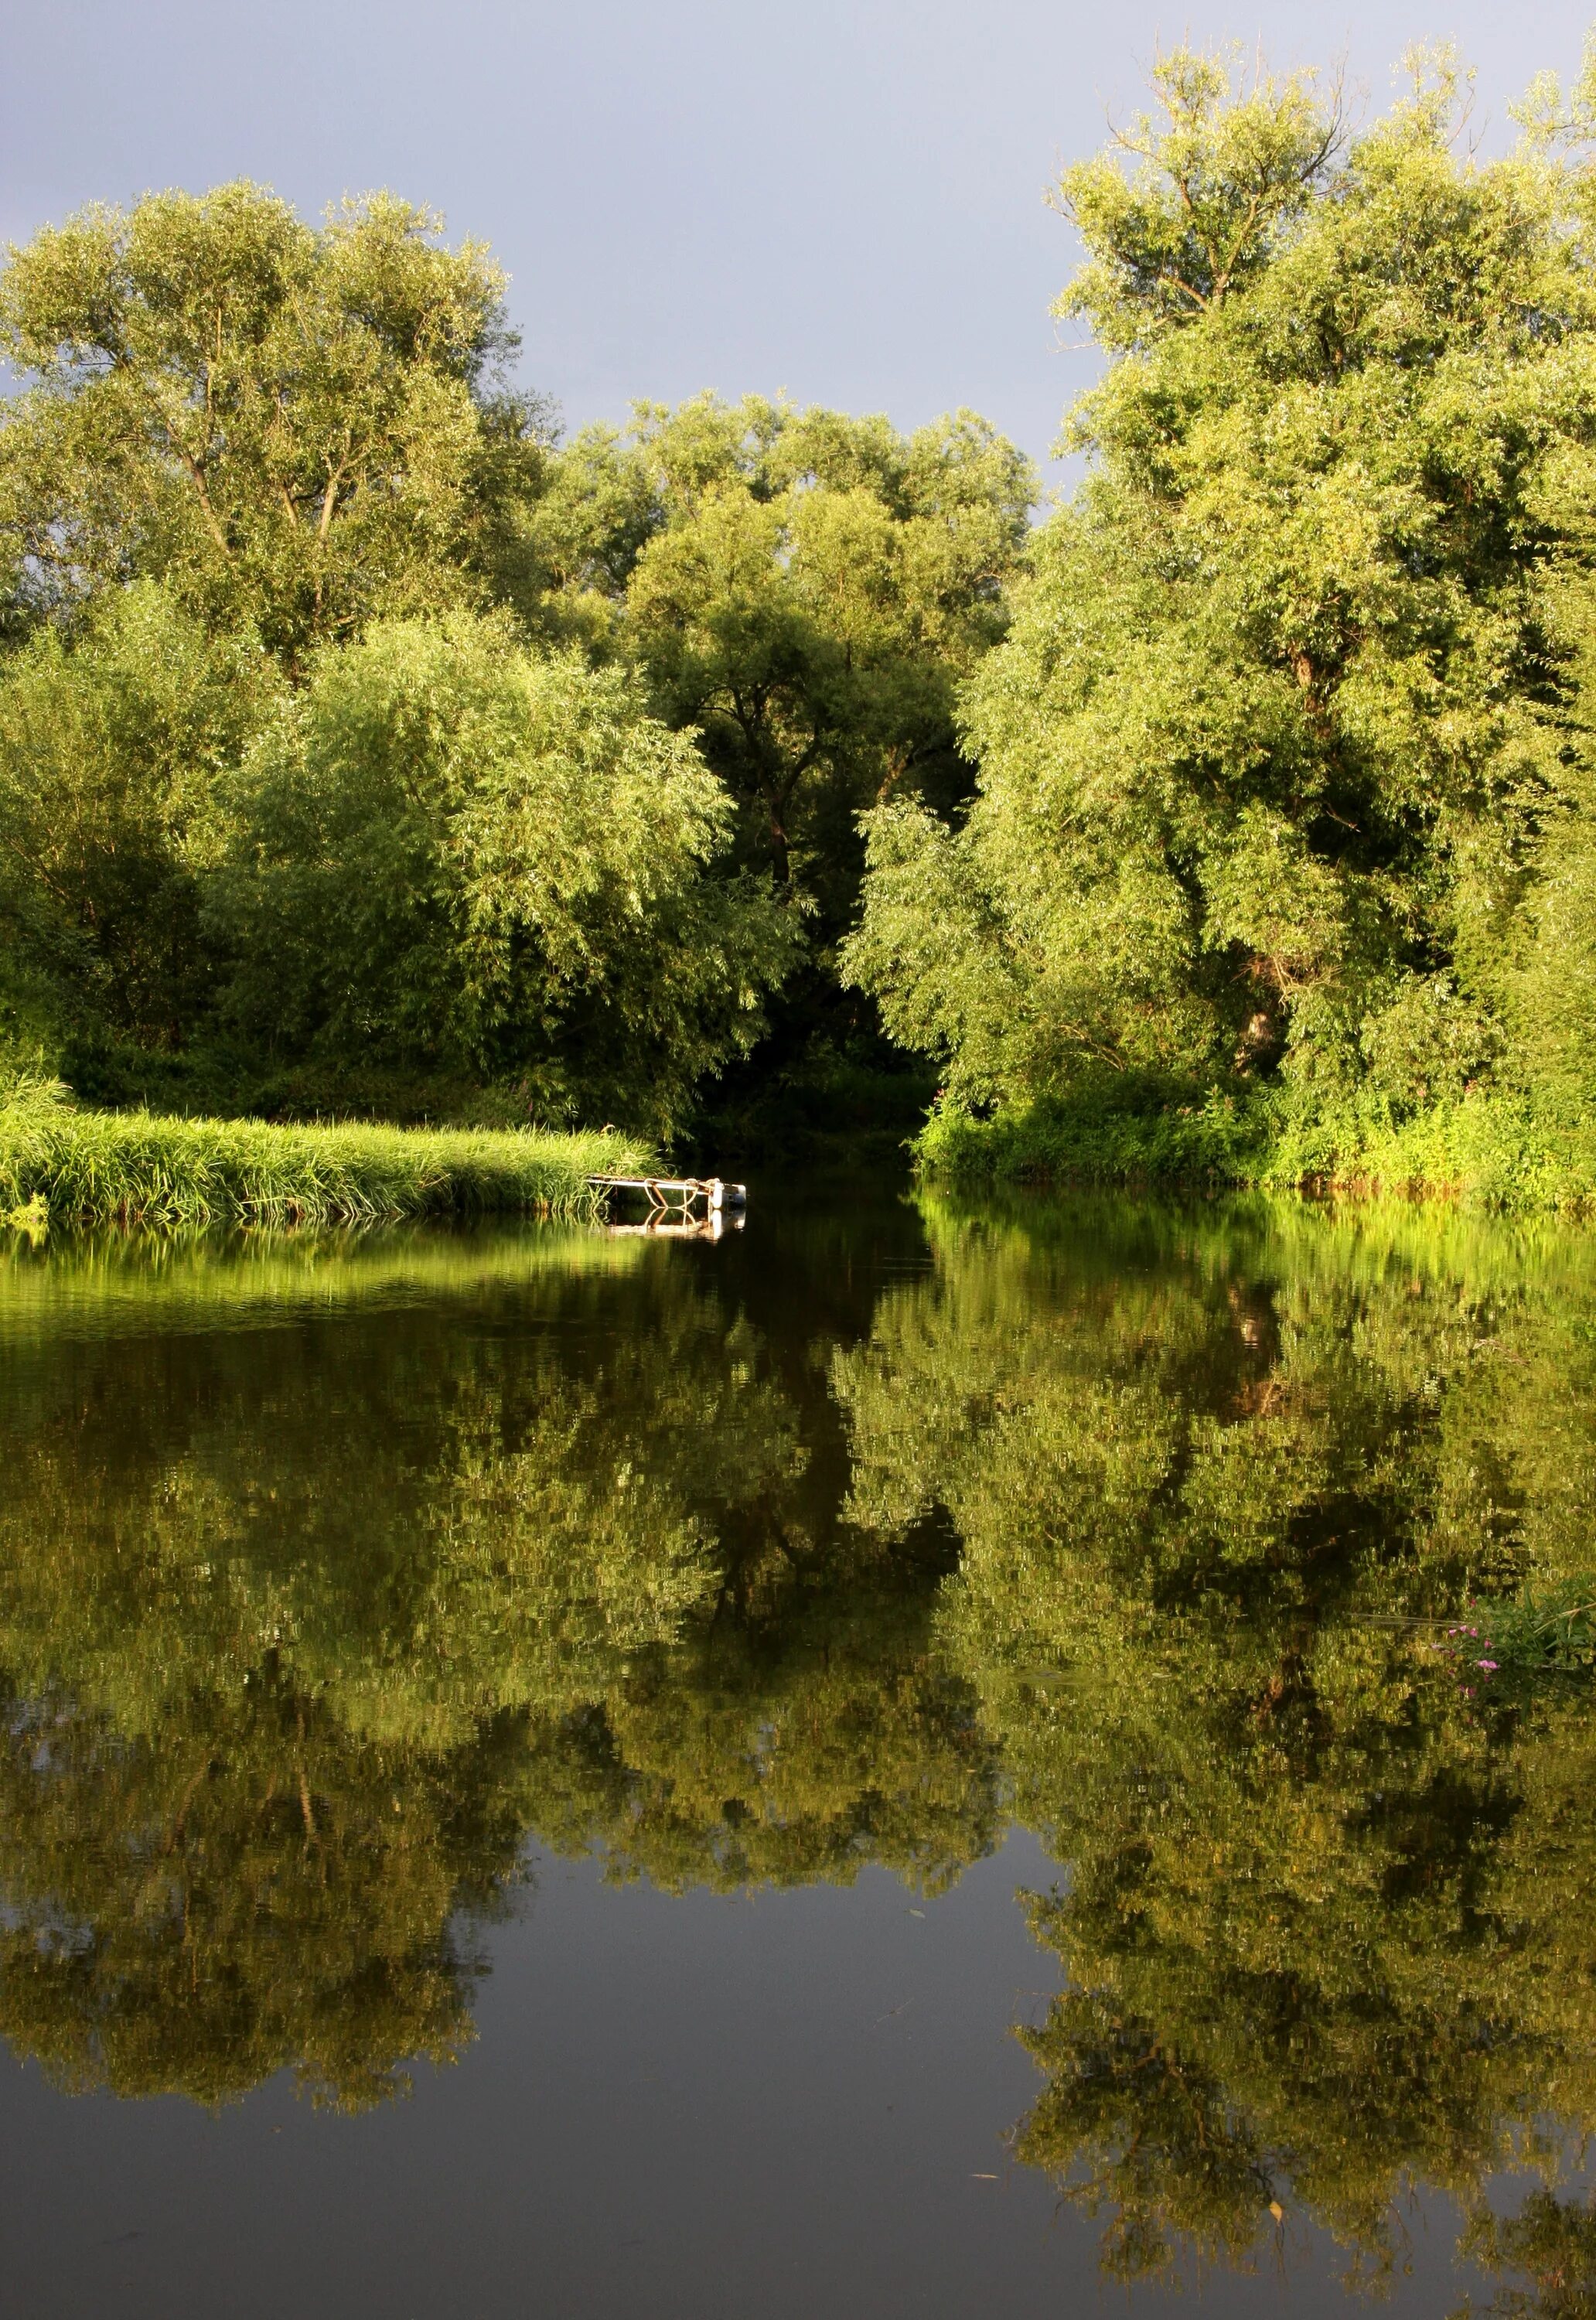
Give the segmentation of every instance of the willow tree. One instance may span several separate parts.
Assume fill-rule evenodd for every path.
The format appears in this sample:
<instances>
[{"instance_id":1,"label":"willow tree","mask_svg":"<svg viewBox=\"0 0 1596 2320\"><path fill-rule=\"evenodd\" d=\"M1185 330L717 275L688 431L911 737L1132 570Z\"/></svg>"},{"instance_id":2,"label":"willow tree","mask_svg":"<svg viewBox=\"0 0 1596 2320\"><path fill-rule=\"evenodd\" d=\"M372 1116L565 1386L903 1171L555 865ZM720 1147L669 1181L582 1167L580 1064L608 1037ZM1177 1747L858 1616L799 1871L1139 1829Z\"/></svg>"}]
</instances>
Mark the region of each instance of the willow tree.
<instances>
[{"instance_id":1,"label":"willow tree","mask_svg":"<svg viewBox=\"0 0 1596 2320\"><path fill-rule=\"evenodd\" d=\"M319 653L301 691L264 730L217 805L213 920L237 962L229 1001L233 1019L264 1046L354 1070L365 1062L515 1083L540 1117L605 1116L669 1133L702 1074L751 1047L763 1026L763 1001L791 960L794 926L761 883L726 864L733 805L691 742L648 714L640 685L624 668L593 668L576 652L528 653L505 621L460 613L449 620L375 622L358 642Z\"/></svg>"},{"instance_id":2,"label":"willow tree","mask_svg":"<svg viewBox=\"0 0 1596 2320\"><path fill-rule=\"evenodd\" d=\"M236 765L283 686L304 679L318 649L351 639L375 618L454 612L522 593L524 506L540 487L550 433L542 407L507 388L503 276L480 244L444 247L434 214L385 195L345 204L313 227L266 189L240 181L202 195L154 194L125 211L96 205L10 249L0 270L0 346L21 385L0 412L0 633L20 647L0 662L0 1048L64 1068L82 1089L129 1092L150 1052L213 1039L225 959L205 930L201 889L220 776Z\"/></svg>"},{"instance_id":3,"label":"willow tree","mask_svg":"<svg viewBox=\"0 0 1596 2320\"><path fill-rule=\"evenodd\" d=\"M210 631L159 583L142 579L104 594L81 614L73 641L46 624L0 661L0 1040L6 1003L45 1033L64 1016L79 1026L94 1019L150 1047L171 1047L208 1009L220 961L202 926L198 868L206 856L216 790L281 693L281 675L252 635Z\"/></svg>"},{"instance_id":4,"label":"willow tree","mask_svg":"<svg viewBox=\"0 0 1596 2320\"><path fill-rule=\"evenodd\" d=\"M502 368L515 342L503 316L504 277L481 244L445 249L434 213L385 194L342 204L316 228L268 190L240 180L199 195L150 195L128 211L96 205L10 249L0 280L0 348L24 384L0 421L0 535L8 555L12 622L61 612L131 576L164 580L210 625L252 630L291 663L317 639L344 636L375 612L435 609L481 590L514 539L514 508L540 470L546 429L540 407L507 393Z\"/></svg>"},{"instance_id":5,"label":"willow tree","mask_svg":"<svg viewBox=\"0 0 1596 2320\"><path fill-rule=\"evenodd\" d=\"M1309 76L1237 86L1221 60L1180 50L1156 67L1156 115L1137 122L1105 156L1066 170L1056 194L1086 253L1060 310L1091 323L1108 368L1069 416L1065 442L1090 463L1076 497L1042 530L1011 633L964 693L964 737L980 764L979 797L960 828L902 802L873 813L865 916L848 958L898 1039L942 1056L956 1096L1007 1105L1149 1082L1168 1101L1286 1075L1310 1108L1374 1098L1401 1112L1488 1081L1501 1052L1509 983L1546 833L1572 806L1573 655L1555 598L1586 555L1596 410L1589 109L1538 86L1515 150L1486 164L1458 150L1458 78L1446 59L1417 61L1410 91L1358 136Z\"/></svg>"}]
</instances>

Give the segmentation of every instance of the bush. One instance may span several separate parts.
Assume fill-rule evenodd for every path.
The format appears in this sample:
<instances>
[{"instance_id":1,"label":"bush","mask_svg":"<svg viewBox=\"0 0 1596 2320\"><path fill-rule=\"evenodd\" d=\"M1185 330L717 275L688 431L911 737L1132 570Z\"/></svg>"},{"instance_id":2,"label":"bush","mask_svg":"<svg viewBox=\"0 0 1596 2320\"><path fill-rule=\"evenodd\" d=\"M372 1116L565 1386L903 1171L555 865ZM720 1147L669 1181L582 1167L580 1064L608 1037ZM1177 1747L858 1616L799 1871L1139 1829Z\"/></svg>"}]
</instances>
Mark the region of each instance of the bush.
<instances>
[{"instance_id":1,"label":"bush","mask_svg":"<svg viewBox=\"0 0 1596 2320\"><path fill-rule=\"evenodd\" d=\"M1119 1099L1098 1091L1092 1101L1039 1102L979 1119L953 1103L938 1107L913 1146L924 1173L958 1182L997 1183L1193 1182L1445 1195L1495 1209L1583 1209L1596 1203L1596 1131L1547 1125L1524 1102L1479 1092L1404 1117L1378 1100L1318 1115L1289 1090L1259 1089L1185 1101Z\"/></svg>"},{"instance_id":2,"label":"bush","mask_svg":"<svg viewBox=\"0 0 1596 2320\"><path fill-rule=\"evenodd\" d=\"M980 1119L956 1104L939 1104L914 1146L918 1164L929 1174L989 1183L1097 1182L1129 1183L1162 1179L1196 1179L1236 1183L1257 1180L1269 1147L1274 1106L1264 1095L1237 1097L1214 1093L1196 1103L1129 1099L1102 1089L1075 1101L1038 1102Z\"/></svg>"},{"instance_id":3,"label":"bush","mask_svg":"<svg viewBox=\"0 0 1596 2320\"><path fill-rule=\"evenodd\" d=\"M1465 1672L1493 1677L1500 1672L1585 1673L1596 1666L1596 1577L1587 1575L1564 1581L1538 1590L1528 1586L1511 1600L1471 1605L1469 1619L1448 1626L1441 1646Z\"/></svg>"}]
</instances>

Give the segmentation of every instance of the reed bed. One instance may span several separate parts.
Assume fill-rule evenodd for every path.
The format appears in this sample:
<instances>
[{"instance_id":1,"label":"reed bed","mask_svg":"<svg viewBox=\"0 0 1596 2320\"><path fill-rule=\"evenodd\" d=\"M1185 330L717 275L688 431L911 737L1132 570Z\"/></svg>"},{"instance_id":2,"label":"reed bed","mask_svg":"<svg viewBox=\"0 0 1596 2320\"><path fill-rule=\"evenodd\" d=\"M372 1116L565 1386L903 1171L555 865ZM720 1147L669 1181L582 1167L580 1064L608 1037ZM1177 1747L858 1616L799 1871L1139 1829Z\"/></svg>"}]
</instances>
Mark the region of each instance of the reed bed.
<instances>
[{"instance_id":1,"label":"reed bed","mask_svg":"<svg viewBox=\"0 0 1596 2320\"><path fill-rule=\"evenodd\" d=\"M80 1110L58 1101L25 1094L0 1103L0 1219L21 1224L122 1224L176 1228L231 1223L289 1226L368 1225L427 1215L516 1211L573 1219L595 1214L598 1203L586 1181L590 1174L634 1174L651 1164L648 1153L617 1133L564 1134L537 1130L409 1130L353 1122L311 1126Z\"/></svg>"}]
</instances>

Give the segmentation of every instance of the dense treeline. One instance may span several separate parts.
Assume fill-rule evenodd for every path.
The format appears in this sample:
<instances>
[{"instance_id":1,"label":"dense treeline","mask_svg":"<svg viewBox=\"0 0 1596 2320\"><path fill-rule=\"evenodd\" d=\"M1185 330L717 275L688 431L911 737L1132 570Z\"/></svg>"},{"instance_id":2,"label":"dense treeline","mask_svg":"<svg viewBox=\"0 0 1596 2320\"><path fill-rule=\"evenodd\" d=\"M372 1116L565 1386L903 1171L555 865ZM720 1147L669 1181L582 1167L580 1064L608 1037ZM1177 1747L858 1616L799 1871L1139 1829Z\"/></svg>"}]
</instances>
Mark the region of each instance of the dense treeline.
<instances>
[{"instance_id":1,"label":"dense treeline","mask_svg":"<svg viewBox=\"0 0 1596 2320\"><path fill-rule=\"evenodd\" d=\"M85 213L12 254L0 287L0 339L27 385L0 424L0 533L8 560L0 670L0 1006L8 1048L93 1092L258 1096L483 1111L617 1122L659 1135L679 1128L706 1079L754 1048L783 990L788 1047L870 1042L868 1010L841 998L828 961L857 902L860 808L892 793L951 810L971 782L955 732L954 688L998 636L1035 486L1021 457L968 414L903 439L886 423L757 401L640 409L631 435L590 429L562 449L545 407L508 389L504 281L480 247L444 248L431 216L385 196L342 208L317 231L264 190L242 184Z\"/></svg>"},{"instance_id":2,"label":"dense treeline","mask_svg":"<svg viewBox=\"0 0 1596 2320\"><path fill-rule=\"evenodd\" d=\"M0 282L0 340L25 385L0 422L0 1014L8 1052L92 1093L617 1124L659 1137L807 1092L829 1115L943 1092L923 1149L949 1164L1472 1176L1502 1190L1595 1189L1596 817L1591 736L1596 384L1596 62L1571 94L1537 81L1510 153L1482 162L1461 141L1460 78L1445 56L1419 58L1395 108L1358 131L1310 76L1238 84L1221 60L1181 50L1155 68L1156 108L1056 188L1086 256L1059 309L1091 324L1107 367L1066 422L1085 480L1032 534L1036 479L1020 454L968 412L904 437L884 420L709 396L562 440L545 404L512 388L504 280L479 245L447 249L431 215L385 195L343 206L315 229L252 185L88 211L12 253Z\"/></svg>"}]
</instances>

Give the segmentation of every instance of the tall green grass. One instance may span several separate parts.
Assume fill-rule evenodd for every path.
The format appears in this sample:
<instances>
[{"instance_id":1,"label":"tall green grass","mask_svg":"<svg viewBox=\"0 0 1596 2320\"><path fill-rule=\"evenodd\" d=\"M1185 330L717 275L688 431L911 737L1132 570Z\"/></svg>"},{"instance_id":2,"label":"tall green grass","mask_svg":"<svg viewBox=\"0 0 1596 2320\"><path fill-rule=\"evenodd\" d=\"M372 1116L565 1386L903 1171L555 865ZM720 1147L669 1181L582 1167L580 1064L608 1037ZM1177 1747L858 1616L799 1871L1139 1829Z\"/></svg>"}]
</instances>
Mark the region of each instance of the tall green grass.
<instances>
[{"instance_id":1,"label":"tall green grass","mask_svg":"<svg viewBox=\"0 0 1596 2320\"><path fill-rule=\"evenodd\" d=\"M79 1110L37 1086L18 1088L0 1102L0 1219L23 1225L113 1223L177 1227L242 1222L274 1226L369 1224L431 1214L514 1211L571 1219L593 1214L598 1205L585 1181L590 1174L639 1173L651 1155L616 1132L562 1134L534 1130L408 1130L357 1123L304 1126Z\"/></svg>"},{"instance_id":2,"label":"tall green grass","mask_svg":"<svg viewBox=\"0 0 1596 2320\"><path fill-rule=\"evenodd\" d=\"M1292 1103L1279 1089L1183 1102L1135 1101L1096 1089L1079 1101L1018 1106L979 1119L952 1106L935 1110L911 1148L925 1176L973 1185L1179 1183L1459 1197L1474 1206L1510 1210L1588 1210L1596 1206L1596 1123L1541 1121L1521 1102L1483 1092L1398 1120L1377 1103L1320 1113Z\"/></svg>"},{"instance_id":3,"label":"tall green grass","mask_svg":"<svg viewBox=\"0 0 1596 2320\"><path fill-rule=\"evenodd\" d=\"M1549 1674L1589 1677L1596 1666L1596 1579L1587 1572L1538 1588L1527 1584L1511 1599L1472 1600L1464 1615L1445 1626L1436 1645L1475 1687L1499 1674L1527 1676Z\"/></svg>"}]
</instances>

